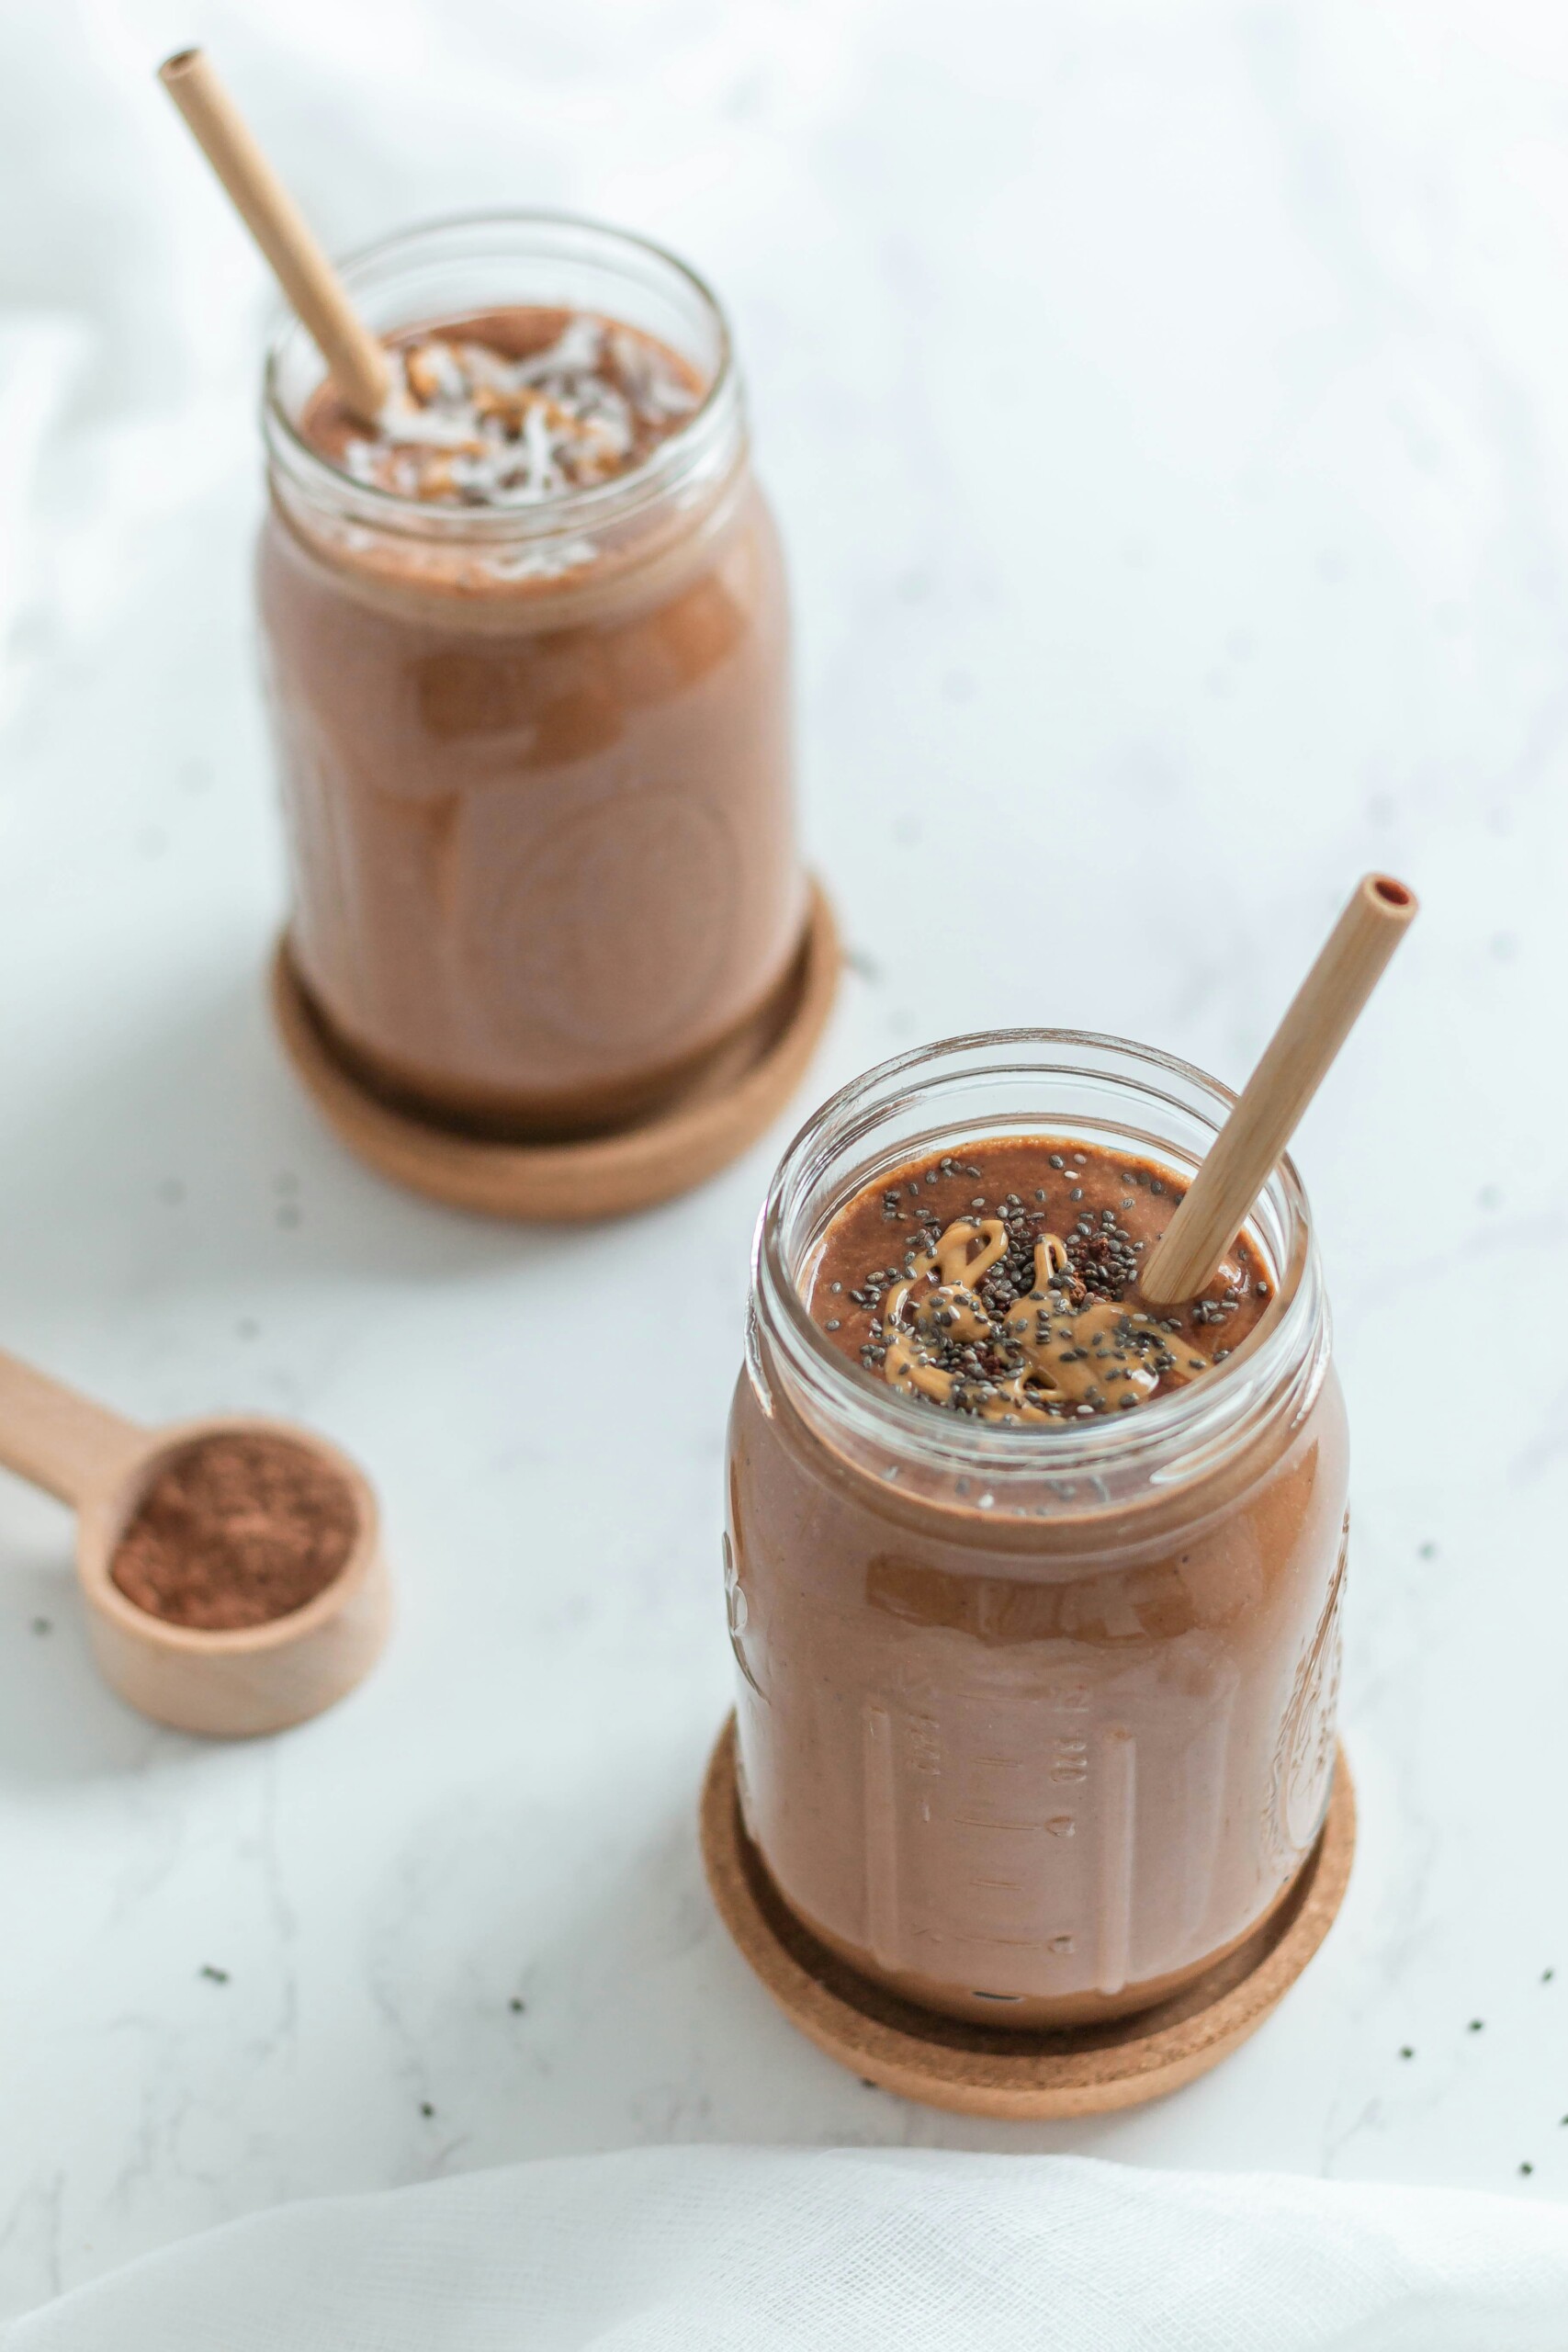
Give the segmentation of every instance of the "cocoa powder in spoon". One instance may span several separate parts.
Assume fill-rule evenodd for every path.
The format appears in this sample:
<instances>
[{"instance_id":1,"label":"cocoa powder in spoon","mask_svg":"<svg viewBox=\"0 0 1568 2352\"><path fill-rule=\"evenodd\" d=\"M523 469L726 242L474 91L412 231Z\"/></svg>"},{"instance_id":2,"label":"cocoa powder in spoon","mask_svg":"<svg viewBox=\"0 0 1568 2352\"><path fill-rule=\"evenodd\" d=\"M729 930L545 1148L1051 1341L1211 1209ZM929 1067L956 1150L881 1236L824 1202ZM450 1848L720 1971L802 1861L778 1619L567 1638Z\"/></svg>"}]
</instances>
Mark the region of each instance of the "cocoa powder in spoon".
<instances>
[{"instance_id":1,"label":"cocoa powder in spoon","mask_svg":"<svg viewBox=\"0 0 1568 2352\"><path fill-rule=\"evenodd\" d=\"M344 1481L304 1446L270 1432L236 1430L199 1439L165 1460L141 1498L114 1551L109 1569L114 1585L135 1605L172 1624L227 1632L269 1623L303 1608L333 1580L348 1559L357 1524L355 1500Z\"/></svg>"}]
</instances>

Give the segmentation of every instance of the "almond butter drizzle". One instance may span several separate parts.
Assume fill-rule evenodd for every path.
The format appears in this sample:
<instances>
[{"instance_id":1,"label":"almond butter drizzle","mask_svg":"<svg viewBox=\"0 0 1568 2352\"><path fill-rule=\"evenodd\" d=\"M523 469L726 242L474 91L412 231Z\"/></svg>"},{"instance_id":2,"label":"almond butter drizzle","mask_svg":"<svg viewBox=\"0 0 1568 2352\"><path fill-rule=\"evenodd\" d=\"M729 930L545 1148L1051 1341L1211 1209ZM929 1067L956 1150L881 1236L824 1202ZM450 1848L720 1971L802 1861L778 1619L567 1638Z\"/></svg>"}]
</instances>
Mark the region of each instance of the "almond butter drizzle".
<instances>
[{"instance_id":1,"label":"almond butter drizzle","mask_svg":"<svg viewBox=\"0 0 1568 2352\"><path fill-rule=\"evenodd\" d=\"M1035 1244L1035 1288L1008 1307L999 1335L976 1285L1008 1250L1003 1221L963 1217L945 1228L932 1250L917 1254L910 1273L888 1291L881 1308L886 1341L884 1374L892 1385L945 1406L956 1402L990 1422L1043 1422L1063 1419L1062 1408L1118 1409L1153 1396L1163 1379L1180 1385L1212 1367L1190 1340L1150 1315L1102 1298L1076 1308L1068 1305L1064 1282L1068 1263L1066 1247L1056 1235L1045 1234ZM998 1340L1020 1367L1003 1378L963 1377L932 1360L931 1341ZM913 1296L909 1325L900 1319ZM929 1290L919 1287L935 1274L941 1277ZM1055 1411L1039 1399L1060 1400Z\"/></svg>"}]
</instances>

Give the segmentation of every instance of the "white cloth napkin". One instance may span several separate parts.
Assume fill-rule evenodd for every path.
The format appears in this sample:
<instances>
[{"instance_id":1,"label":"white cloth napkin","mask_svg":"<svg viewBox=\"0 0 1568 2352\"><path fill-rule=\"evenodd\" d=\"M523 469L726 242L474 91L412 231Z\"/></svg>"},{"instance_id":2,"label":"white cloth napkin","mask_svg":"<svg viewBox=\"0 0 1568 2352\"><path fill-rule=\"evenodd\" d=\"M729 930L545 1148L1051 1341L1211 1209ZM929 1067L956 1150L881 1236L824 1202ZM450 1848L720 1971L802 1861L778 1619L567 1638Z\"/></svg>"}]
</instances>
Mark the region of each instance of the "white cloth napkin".
<instances>
[{"instance_id":1,"label":"white cloth napkin","mask_svg":"<svg viewBox=\"0 0 1568 2352\"><path fill-rule=\"evenodd\" d=\"M1472 2194L1268 2177L1158 2173L1076 2158L856 2150L807 2152L693 2146L535 2163L377 2195L294 2205L235 2223L142 2260L0 2330L0 2352L1561 2352L1568 2344L1568 2209Z\"/></svg>"}]
</instances>

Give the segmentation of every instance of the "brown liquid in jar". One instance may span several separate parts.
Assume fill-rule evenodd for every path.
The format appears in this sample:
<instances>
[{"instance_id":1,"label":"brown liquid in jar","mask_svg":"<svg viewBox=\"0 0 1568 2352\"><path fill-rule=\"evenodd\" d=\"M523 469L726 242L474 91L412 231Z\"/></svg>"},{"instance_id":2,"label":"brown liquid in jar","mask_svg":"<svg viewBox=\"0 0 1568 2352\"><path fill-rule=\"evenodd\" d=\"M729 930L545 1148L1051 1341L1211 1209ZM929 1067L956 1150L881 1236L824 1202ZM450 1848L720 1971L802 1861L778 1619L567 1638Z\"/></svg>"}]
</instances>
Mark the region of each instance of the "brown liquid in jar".
<instances>
[{"instance_id":1,"label":"brown liquid in jar","mask_svg":"<svg viewBox=\"0 0 1568 2352\"><path fill-rule=\"evenodd\" d=\"M371 1087L403 1108L475 1132L522 1136L592 1133L651 1113L768 1015L790 978L806 902L794 837L785 587L775 530L742 458L690 506L664 502L558 553L545 571L481 537L421 535L404 517L534 510L634 478L695 414L705 389L679 355L612 320L520 305L413 330L391 341L400 390L379 435L368 435L324 392L306 411L300 435L352 482L389 494L387 526L326 522L310 499L277 481L258 569L268 687L288 817L293 886L291 952L313 1008L341 1057ZM438 393L445 352L490 355L480 435L408 392L418 375ZM601 336L602 366L509 381L585 331ZM595 376L604 387L577 416L567 404Z\"/></svg>"},{"instance_id":2,"label":"brown liquid in jar","mask_svg":"<svg viewBox=\"0 0 1568 2352\"><path fill-rule=\"evenodd\" d=\"M1182 1989L1236 1948L1284 1897L1317 1838L1332 1774L1346 1519L1347 1438L1337 1384L1326 1367L1303 1410L1267 1417L1207 1470L1112 1512L1097 1508L1091 1479L1037 1518L1011 1516L977 1474L938 1501L873 1475L773 1381L765 1402L743 1374L732 1411L728 1566L745 1824L782 1897L819 1940L863 1973L925 2007L994 2026L1066 2027L1138 2011ZM992 1330L1005 1328L1012 1273L1027 1282L1036 1223L1077 1239L1077 1289L1118 1316L1137 1312L1136 1273L1185 1189L1175 1170L1045 1136L989 1140L887 1172L849 1202L830 1224L803 1284L810 1317L866 1382L887 1385L886 1308L936 1229L972 1216L1019 1229L986 1311ZM1063 1400L1062 1422L1157 1414L1167 1387L1213 1379L1271 1309L1274 1277L1249 1235L1203 1299L1184 1310L1168 1340L1210 1364L1159 1380L1128 1408L1106 1385L1083 1415L1081 1393ZM998 1386L982 1344L979 1373L941 1398L914 1393L911 1411L1006 1427L980 1389Z\"/></svg>"}]
</instances>

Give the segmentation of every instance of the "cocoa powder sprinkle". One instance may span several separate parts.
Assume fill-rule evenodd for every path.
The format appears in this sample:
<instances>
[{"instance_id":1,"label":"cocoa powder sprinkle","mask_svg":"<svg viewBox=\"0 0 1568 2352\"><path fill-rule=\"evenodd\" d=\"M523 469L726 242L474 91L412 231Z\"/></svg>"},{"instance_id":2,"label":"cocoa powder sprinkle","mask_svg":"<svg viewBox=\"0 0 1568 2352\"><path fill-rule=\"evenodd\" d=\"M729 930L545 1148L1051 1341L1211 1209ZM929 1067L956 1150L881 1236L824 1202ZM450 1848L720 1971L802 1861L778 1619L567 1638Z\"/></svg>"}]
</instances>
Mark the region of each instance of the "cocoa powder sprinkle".
<instances>
[{"instance_id":1,"label":"cocoa powder sprinkle","mask_svg":"<svg viewBox=\"0 0 1568 2352\"><path fill-rule=\"evenodd\" d=\"M346 1483L304 1446L272 1433L236 1431L199 1439L168 1459L144 1492L111 1557L111 1580L133 1604L170 1623L226 1632L265 1623L302 1609L333 1580L348 1558L358 1522L355 1499Z\"/></svg>"}]
</instances>

